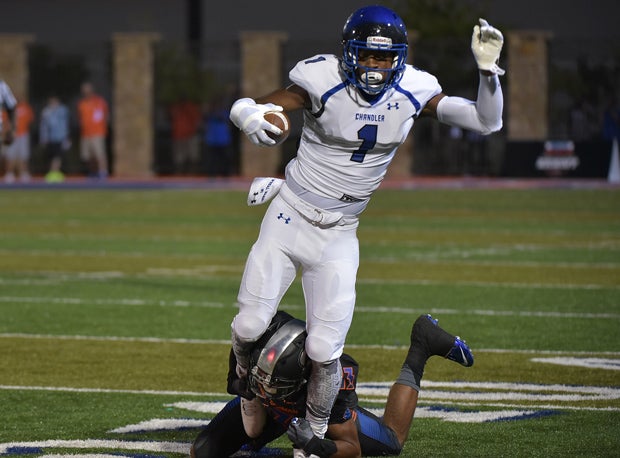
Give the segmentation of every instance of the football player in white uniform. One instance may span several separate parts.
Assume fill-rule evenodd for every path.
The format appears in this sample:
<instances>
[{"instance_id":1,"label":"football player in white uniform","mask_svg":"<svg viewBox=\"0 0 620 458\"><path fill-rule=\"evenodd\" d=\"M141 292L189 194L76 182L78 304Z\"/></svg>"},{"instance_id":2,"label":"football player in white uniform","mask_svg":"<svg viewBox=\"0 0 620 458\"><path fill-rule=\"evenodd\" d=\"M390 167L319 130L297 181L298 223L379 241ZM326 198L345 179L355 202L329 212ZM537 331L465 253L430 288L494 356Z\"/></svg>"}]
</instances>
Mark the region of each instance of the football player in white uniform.
<instances>
[{"instance_id":1,"label":"football player in white uniform","mask_svg":"<svg viewBox=\"0 0 620 458\"><path fill-rule=\"evenodd\" d=\"M241 380L248 374L248 349L264 332L278 308L280 301L299 270L306 304L307 339L305 347L313 366L308 385L306 417L318 439L324 437L330 410L342 381L339 361L354 311L356 274L359 262L357 230L359 216L382 181L398 147L403 143L417 118L430 116L444 123L484 134L495 132L502 127L503 96L498 76L505 73L497 64L503 43L503 34L481 18L474 28L471 48L480 71L477 101L445 95L435 76L406 64L408 43L405 24L395 12L383 6L368 6L355 11L348 19L343 30L343 56L320 54L299 62L290 72L291 85L257 99L241 98L232 105L230 119L254 143L263 147L275 144L266 132L281 133L278 128L263 119L265 112L303 110L304 124L296 157L287 164L284 182L266 212L258 238L248 257L238 296L239 311L232 323L232 340Z\"/></svg>"}]
</instances>

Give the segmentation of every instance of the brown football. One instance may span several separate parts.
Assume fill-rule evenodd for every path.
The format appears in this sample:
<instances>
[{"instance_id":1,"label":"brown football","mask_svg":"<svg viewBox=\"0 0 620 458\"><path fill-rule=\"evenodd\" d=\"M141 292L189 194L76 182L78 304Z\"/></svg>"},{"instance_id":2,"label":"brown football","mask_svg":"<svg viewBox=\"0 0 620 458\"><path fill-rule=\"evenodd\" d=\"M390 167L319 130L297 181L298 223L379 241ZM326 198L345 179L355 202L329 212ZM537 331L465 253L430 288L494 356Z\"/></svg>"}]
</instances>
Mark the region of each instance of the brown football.
<instances>
[{"instance_id":1,"label":"brown football","mask_svg":"<svg viewBox=\"0 0 620 458\"><path fill-rule=\"evenodd\" d=\"M290 133L290 128L291 126L289 117L283 112L276 112L274 111L265 113L264 118L268 122L277 126L282 130L282 134L278 135L268 131L266 131L267 135L271 138L276 141L276 145L283 143L288 137Z\"/></svg>"}]
</instances>

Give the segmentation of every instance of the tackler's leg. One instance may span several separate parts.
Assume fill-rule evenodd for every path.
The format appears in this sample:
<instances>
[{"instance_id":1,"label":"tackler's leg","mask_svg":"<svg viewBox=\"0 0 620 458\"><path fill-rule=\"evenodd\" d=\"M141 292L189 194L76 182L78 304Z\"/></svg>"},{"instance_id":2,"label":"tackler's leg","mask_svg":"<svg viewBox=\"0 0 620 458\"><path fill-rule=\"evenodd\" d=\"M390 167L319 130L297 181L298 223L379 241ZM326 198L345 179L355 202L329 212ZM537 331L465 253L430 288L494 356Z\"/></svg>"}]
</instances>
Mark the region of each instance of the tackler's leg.
<instances>
[{"instance_id":1,"label":"tackler's leg","mask_svg":"<svg viewBox=\"0 0 620 458\"><path fill-rule=\"evenodd\" d=\"M451 334L438 326L438 321L430 315L421 315L414 323L412 327L410 347L399 376L389 394L384 416L384 423L395 431L401 444L406 440L417 404L419 390L427 360L432 356L440 356L469 368L474 362L473 354L467 344L459 337Z\"/></svg>"}]
</instances>

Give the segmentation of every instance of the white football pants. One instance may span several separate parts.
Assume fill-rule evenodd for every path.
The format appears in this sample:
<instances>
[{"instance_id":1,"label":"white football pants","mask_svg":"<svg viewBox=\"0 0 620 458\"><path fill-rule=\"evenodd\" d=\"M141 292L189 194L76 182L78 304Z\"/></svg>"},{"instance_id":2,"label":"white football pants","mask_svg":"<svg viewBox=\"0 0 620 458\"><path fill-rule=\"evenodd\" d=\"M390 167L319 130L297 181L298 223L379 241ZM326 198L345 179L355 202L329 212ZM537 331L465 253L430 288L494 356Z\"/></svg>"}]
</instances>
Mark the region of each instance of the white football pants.
<instances>
[{"instance_id":1,"label":"white football pants","mask_svg":"<svg viewBox=\"0 0 620 458\"><path fill-rule=\"evenodd\" d=\"M262 222L259 236L252 248L247 260L238 296L239 311L232 324L234 331L241 340L254 341L264 332L276 312L282 298L300 270L306 306L306 317L308 337L306 343L306 351L311 360L325 362L338 358L342 353L347 333L352 320L356 295L355 289L356 277L359 264L359 245L357 237L358 219L337 222L330 227L319 227L290 205L290 193L286 201L279 193L269 205Z\"/></svg>"}]
</instances>

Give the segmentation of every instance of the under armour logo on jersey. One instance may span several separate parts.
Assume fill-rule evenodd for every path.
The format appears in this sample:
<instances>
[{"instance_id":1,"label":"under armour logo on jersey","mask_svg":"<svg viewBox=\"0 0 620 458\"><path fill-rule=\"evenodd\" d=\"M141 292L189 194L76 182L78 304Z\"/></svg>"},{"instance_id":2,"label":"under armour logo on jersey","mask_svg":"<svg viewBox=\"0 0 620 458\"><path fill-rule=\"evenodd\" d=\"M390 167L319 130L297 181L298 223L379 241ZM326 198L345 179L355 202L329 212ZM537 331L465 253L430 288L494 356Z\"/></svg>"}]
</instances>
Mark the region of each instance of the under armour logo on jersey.
<instances>
[{"instance_id":1,"label":"under armour logo on jersey","mask_svg":"<svg viewBox=\"0 0 620 458\"><path fill-rule=\"evenodd\" d=\"M290 224L288 223L292 220L291 219L290 217L286 217L282 214L284 213L279 213L279 214L277 218L283 220L285 224Z\"/></svg>"},{"instance_id":2,"label":"under armour logo on jersey","mask_svg":"<svg viewBox=\"0 0 620 458\"><path fill-rule=\"evenodd\" d=\"M390 110L393 108L393 109L398 110L399 108L399 102L395 102L395 103L388 102L387 105L387 109Z\"/></svg>"}]
</instances>

